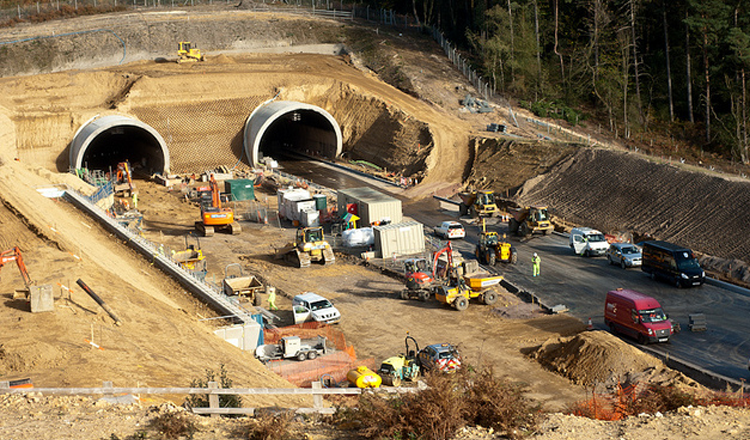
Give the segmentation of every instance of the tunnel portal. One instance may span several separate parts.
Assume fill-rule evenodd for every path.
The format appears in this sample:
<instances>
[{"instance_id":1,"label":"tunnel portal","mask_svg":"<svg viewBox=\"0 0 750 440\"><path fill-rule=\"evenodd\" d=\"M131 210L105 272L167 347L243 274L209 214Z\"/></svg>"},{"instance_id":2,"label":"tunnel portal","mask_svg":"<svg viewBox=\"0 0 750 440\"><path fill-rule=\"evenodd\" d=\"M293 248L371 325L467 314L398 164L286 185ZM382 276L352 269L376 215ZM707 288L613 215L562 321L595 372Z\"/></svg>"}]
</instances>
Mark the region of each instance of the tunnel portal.
<instances>
[{"instance_id":1,"label":"tunnel portal","mask_svg":"<svg viewBox=\"0 0 750 440\"><path fill-rule=\"evenodd\" d=\"M247 121L245 130L244 147L250 163L254 166L260 165L263 157L292 152L330 159L334 159L340 155L342 147L341 131L339 125L331 115L321 108L304 103L289 101L278 101L258 107L250 116Z\"/></svg>"},{"instance_id":2,"label":"tunnel portal","mask_svg":"<svg viewBox=\"0 0 750 440\"><path fill-rule=\"evenodd\" d=\"M70 165L75 168L87 168L91 170L101 170L108 171L116 168L119 162L128 161L136 172L149 175L155 173L167 174L169 170L169 152L161 135L148 125L140 121L124 116L111 115L91 120L84 124L75 135L70 150Z\"/></svg>"}]
</instances>

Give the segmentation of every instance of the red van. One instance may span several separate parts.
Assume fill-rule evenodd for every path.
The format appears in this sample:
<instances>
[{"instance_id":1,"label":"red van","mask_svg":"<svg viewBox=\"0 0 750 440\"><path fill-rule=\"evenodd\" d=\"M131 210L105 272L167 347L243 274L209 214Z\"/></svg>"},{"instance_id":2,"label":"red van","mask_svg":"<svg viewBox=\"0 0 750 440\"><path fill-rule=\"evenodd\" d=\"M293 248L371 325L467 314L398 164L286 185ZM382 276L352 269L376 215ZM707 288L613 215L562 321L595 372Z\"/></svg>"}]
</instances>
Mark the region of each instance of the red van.
<instances>
[{"instance_id":1,"label":"red van","mask_svg":"<svg viewBox=\"0 0 750 440\"><path fill-rule=\"evenodd\" d=\"M633 337L643 344L651 342L668 342L673 330L671 322L663 311L657 300L636 291L619 288L607 293L605 305L605 323L614 334L621 333Z\"/></svg>"}]
</instances>

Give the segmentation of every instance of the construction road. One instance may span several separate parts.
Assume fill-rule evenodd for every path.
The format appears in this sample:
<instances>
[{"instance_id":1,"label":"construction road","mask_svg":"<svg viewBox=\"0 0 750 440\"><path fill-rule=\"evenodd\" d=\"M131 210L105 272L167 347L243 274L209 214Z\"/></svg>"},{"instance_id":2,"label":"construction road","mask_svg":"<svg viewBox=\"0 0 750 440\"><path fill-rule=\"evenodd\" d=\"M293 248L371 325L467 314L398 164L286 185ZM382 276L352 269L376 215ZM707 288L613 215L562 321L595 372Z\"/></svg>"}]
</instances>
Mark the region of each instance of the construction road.
<instances>
[{"instance_id":1,"label":"construction road","mask_svg":"<svg viewBox=\"0 0 750 440\"><path fill-rule=\"evenodd\" d=\"M506 265L499 263L496 267L512 284L535 295L548 306L563 305L569 309L568 313L586 322L591 318L595 329L607 330L603 319L604 301L607 291L620 287L636 290L656 298L670 318L681 326L682 331L674 335L670 343L647 345L646 350L714 374L737 380L750 379L747 363L750 350L750 294L710 283L694 288L678 288L652 279L638 268L625 270L617 266L610 266L605 257L587 258L575 255L568 245L567 237L555 234L546 237L539 236L523 242L514 236L510 240L519 250L518 265ZM427 231L444 220L456 218L458 213L451 207L443 206L433 200L410 204L400 195L401 190L327 165L308 161L284 162L285 171L335 189L370 186L399 198L404 202L404 215L424 223ZM454 248L460 250L465 257L472 258L477 235L480 228L471 221L464 221L467 234L466 240L454 240ZM704 313L708 323L706 332L691 332L688 327L688 316L692 313ZM542 257L541 276L536 278L531 277L531 257L534 251ZM507 232L507 226L492 218L488 223L488 228L502 233Z\"/></svg>"}]
</instances>

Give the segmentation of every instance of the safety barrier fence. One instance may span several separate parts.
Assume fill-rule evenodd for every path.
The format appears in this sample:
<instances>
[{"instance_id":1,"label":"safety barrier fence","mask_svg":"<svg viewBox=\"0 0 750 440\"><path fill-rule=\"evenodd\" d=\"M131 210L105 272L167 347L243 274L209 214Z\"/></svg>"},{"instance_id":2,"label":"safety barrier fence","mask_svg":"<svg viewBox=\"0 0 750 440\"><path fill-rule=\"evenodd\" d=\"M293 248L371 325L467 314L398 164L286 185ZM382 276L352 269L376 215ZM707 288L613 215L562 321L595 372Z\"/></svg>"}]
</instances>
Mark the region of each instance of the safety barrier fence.
<instances>
[{"instance_id":1,"label":"safety barrier fence","mask_svg":"<svg viewBox=\"0 0 750 440\"><path fill-rule=\"evenodd\" d=\"M125 227L109 216L106 212L95 205L86 197L72 190L65 190L65 195L72 203L92 216L120 238L150 259L155 264L170 275L174 277L190 291L224 314L240 322L249 322L253 320L249 311L227 297L216 284L210 284L200 279L199 275L188 270L168 256L162 245L158 247L148 240L142 237L136 232Z\"/></svg>"}]
</instances>

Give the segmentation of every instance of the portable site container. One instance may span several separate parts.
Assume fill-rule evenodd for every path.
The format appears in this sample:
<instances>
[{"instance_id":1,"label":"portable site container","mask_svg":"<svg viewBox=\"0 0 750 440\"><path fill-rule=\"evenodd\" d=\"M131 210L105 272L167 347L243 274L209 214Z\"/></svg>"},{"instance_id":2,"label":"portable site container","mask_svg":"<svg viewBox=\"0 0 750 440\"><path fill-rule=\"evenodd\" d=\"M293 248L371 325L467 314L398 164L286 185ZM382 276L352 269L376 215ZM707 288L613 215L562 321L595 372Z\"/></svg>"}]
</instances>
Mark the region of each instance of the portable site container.
<instances>
[{"instance_id":1,"label":"portable site container","mask_svg":"<svg viewBox=\"0 0 750 440\"><path fill-rule=\"evenodd\" d=\"M225 192L231 194L231 200L234 201L255 200L254 191L254 181L249 179L231 179L225 181Z\"/></svg>"},{"instance_id":2,"label":"portable site container","mask_svg":"<svg viewBox=\"0 0 750 440\"><path fill-rule=\"evenodd\" d=\"M304 200L310 200L311 198L309 191L298 188L286 188L277 190L277 198L279 214L283 217L292 220L294 220L292 212L290 211L292 207L290 202L293 200L295 201Z\"/></svg>"},{"instance_id":3,"label":"portable site container","mask_svg":"<svg viewBox=\"0 0 750 440\"><path fill-rule=\"evenodd\" d=\"M395 224L403 222L403 218L401 201L395 198L366 187L340 190L338 192L337 206L339 217L347 212L347 205L354 205L356 212L351 212L361 218L361 226L367 226L376 223L389 222Z\"/></svg>"},{"instance_id":4,"label":"portable site container","mask_svg":"<svg viewBox=\"0 0 750 440\"><path fill-rule=\"evenodd\" d=\"M414 221L408 221L400 223L373 227L375 247L376 254L383 258L389 258L395 255L404 255L420 253L425 250L425 241L422 223Z\"/></svg>"},{"instance_id":5,"label":"portable site container","mask_svg":"<svg viewBox=\"0 0 750 440\"><path fill-rule=\"evenodd\" d=\"M315 204L314 200L310 199L295 199L298 197L303 197L303 195L298 196L292 196L292 200L288 199L285 201L286 207L286 218L290 220L294 220L301 221L301 213L305 211L315 211Z\"/></svg>"},{"instance_id":6,"label":"portable site container","mask_svg":"<svg viewBox=\"0 0 750 440\"><path fill-rule=\"evenodd\" d=\"M315 210L304 210L299 213L299 217L300 225L304 227L313 227L320 226L319 218L320 216L319 211Z\"/></svg>"}]
</instances>

